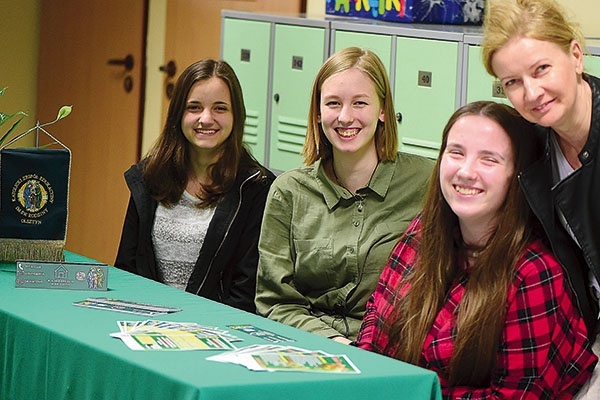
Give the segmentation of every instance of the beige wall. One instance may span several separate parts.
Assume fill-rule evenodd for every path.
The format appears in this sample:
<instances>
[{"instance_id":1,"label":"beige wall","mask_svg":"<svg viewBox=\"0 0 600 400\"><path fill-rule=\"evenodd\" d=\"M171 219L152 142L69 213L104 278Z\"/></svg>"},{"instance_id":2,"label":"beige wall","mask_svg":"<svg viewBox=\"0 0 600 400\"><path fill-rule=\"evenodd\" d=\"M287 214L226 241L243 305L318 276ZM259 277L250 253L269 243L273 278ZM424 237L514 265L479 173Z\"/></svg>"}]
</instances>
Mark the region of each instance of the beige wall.
<instances>
[{"instance_id":1,"label":"beige wall","mask_svg":"<svg viewBox=\"0 0 600 400\"><path fill-rule=\"evenodd\" d=\"M600 37L600 24L597 22L600 17L600 2L597 0L558 0L562 5L573 13L573 18L580 23L582 29L585 36L590 37Z\"/></svg>"},{"instance_id":2,"label":"beige wall","mask_svg":"<svg viewBox=\"0 0 600 400\"><path fill-rule=\"evenodd\" d=\"M143 133L141 148L141 154L145 155L156 140L161 132L164 121L162 121L162 97L164 73L159 70L159 67L164 64L164 60L166 29L166 20L167 0L150 0L148 12L148 31L146 57L147 57L146 78L146 92L144 108Z\"/></svg>"},{"instance_id":3,"label":"beige wall","mask_svg":"<svg viewBox=\"0 0 600 400\"><path fill-rule=\"evenodd\" d=\"M307 15L321 16L325 14L325 5L326 1L324 0L307 0Z\"/></svg>"},{"instance_id":4,"label":"beige wall","mask_svg":"<svg viewBox=\"0 0 600 400\"><path fill-rule=\"evenodd\" d=\"M18 111L25 111L29 115L21 123L17 131L19 133L34 125L36 121L37 65L37 57L39 45L39 36L40 0L0 0L0 43L2 47L2 52L0 64L0 88L9 87L4 95L0 97L0 112L11 113ZM0 131L0 135L4 134L10 123L6 123Z\"/></svg>"}]
</instances>

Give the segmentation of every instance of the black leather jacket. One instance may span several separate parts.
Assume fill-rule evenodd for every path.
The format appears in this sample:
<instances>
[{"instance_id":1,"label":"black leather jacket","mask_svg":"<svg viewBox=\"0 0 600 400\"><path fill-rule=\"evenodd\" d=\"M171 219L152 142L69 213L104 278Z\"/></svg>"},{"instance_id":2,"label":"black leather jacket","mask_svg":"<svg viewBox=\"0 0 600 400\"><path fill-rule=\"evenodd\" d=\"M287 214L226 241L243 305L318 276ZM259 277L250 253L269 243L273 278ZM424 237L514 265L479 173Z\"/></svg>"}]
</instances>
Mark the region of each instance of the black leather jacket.
<instances>
[{"instance_id":1,"label":"black leather jacket","mask_svg":"<svg viewBox=\"0 0 600 400\"><path fill-rule=\"evenodd\" d=\"M519 178L522 187L533 211L541 223L547 235L554 253L567 272L576 296L578 304L592 338L598 325L598 302L593 297L589 289L588 274L590 269L600 282L600 79L584 74L584 79L589 83L592 93L592 118L588 140L578 156L582 166L559 184L553 187L552 171L553 145L550 139L551 129L538 126L539 132L545 142L544 156L522 172ZM557 208L561 210L580 245L580 250L562 226L557 215Z\"/></svg>"},{"instance_id":2,"label":"black leather jacket","mask_svg":"<svg viewBox=\"0 0 600 400\"><path fill-rule=\"evenodd\" d=\"M240 167L235 187L218 204L208 230L193 271L186 287L186 291L250 312L255 312L254 300L256 287L256 272L258 261L258 241L264 208L269 188L275 177L269 170L264 174L255 168L251 169ZM142 178L141 165L137 164L131 167L125 174L125 179L131 193L120 244L115 264L119 268L157 281L157 270L151 236L157 203L150 195Z\"/></svg>"}]
</instances>

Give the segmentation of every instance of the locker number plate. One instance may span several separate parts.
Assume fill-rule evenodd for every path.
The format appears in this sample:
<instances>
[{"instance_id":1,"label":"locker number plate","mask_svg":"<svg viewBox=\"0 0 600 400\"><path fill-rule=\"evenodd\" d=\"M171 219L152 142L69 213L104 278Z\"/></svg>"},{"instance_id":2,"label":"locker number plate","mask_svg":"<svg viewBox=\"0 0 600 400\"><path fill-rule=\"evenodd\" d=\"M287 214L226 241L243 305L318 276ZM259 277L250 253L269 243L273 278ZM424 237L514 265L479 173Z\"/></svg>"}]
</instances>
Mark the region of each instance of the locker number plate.
<instances>
[{"instance_id":1,"label":"locker number plate","mask_svg":"<svg viewBox=\"0 0 600 400\"><path fill-rule=\"evenodd\" d=\"M418 86L427 87L431 87L432 81L432 73L428 71L419 71L418 74Z\"/></svg>"},{"instance_id":2,"label":"locker number plate","mask_svg":"<svg viewBox=\"0 0 600 400\"><path fill-rule=\"evenodd\" d=\"M250 62L251 51L248 49L241 49L241 55L240 60L243 62Z\"/></svg>"},{"instance_id":3,"label":"locker number plate","mask_svg":"<svg viewBox=\"0 0 600 400\"><path fill-rule=\"evenodd\" d=\"M292 59L292 69L301 70L303 69L303 57L299 56L293 56Z\"/></svg>"},{"instance_id":4,"label":"locker number plate","mask_svg":"<svg viewBox=\"0 0 600 400\"><path fill-rule=\"evenodd\" d=\"M507 98L505 93L501 82L497 80L494 80L492 85L492 97L505 99Z\"/></svg>"}]
</instances>

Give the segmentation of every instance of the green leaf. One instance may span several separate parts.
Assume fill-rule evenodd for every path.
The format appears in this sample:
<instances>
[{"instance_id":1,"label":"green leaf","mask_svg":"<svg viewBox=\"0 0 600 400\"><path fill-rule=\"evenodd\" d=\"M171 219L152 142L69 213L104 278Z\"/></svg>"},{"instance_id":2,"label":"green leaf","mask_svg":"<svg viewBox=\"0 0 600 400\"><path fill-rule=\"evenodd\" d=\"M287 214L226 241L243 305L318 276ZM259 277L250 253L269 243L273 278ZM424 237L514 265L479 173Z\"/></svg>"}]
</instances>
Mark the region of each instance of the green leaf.
<instances>
[{"instance_id":1,"label":"green leaf","mask_svg":"<svg viewBox=\"0 0 600 400\"><path fill-rule=\"evenodd\" d=\"M56 121L57 121L66 117L70 114L72 110L72 106L62 106L59 111L58 114Z\"/></svg>"},{"instance_id":2,"label":"green leaf","mask_svg":"<svg viewBox=\"0 0 600 400\"><path fill-rule=\"evenodd\" d=\"M39 127L45 127L53 124L66 117L70 114L72 110L72 106L62 106L59 110L58 114L55 120L39 125Z\"/></svg>"},{"instance_id":3,"label":"green leaf","mask_svg":"<svg viewBox=\"0 0 600 400\"><path fill-rule=\"evenodd\" d=\"M25 116L27 116L27 114L23 112L16 112L10 115L0 112L0 126L1 126L12 118L17 115L21 115L21 119Z\"/></svg>"},{"instance_id":4,"label":"green leaf","mask_svg":"<svg viewBox=\"0 0 600 400\"><path fill-rule=\"evenodd\" d=\"M13 116L16 114L22 114L21 116L12 126L0 139L0 144L2 144L10 134L18 125L23 119L26 115L25 113L16 113L11 116Z\"/></svg>"}]
</instances>

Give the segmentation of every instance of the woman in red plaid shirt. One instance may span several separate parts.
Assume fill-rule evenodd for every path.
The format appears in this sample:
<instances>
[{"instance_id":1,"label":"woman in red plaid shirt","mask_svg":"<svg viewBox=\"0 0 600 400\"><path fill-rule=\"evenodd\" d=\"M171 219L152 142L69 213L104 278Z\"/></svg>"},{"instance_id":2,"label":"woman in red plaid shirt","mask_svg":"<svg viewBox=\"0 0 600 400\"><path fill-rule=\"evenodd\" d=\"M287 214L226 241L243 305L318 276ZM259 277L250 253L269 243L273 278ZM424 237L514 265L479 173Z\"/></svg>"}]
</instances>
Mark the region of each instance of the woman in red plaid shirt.
<instances>
[{"instance_id":1,"label":"woman in red plaid shirt","mask_svg":"<svg viewBox=\"0 0 600 400\"><path fill-rule=\"evenodd\" d=\"M437 372L445 399L570 399L589 378L597 360L591 349L584 321L574 303L569 283L561 267L538 235L539 230L519 187L517 174L535 155L532 136L522 133L531 127L510 106L489 102L475 102L462 107L450 119L443 133L442 144L422 213L415 218L396 247L369 302L356 343L359 347L397 358Z\"/></svg>"}]
</instances>

